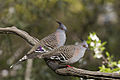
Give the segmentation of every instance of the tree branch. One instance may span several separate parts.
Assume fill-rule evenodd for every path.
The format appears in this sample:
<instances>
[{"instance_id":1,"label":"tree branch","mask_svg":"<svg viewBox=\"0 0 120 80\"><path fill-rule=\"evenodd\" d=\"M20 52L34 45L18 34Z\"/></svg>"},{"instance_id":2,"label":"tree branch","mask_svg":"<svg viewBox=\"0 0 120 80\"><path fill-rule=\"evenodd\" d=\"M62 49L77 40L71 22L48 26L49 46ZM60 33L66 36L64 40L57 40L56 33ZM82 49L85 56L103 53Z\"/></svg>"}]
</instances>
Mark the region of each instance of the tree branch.
<instances>
[{"instance_id":1,"label":"tree branch","mask_svg":"<svg viewBox=\"0 0 120 80\"><path fill-rule=\"evenodd\" d=\"M102 80L108 79L107 80L113 79L111 80L115 79L119 79L120 80L120 74L118 73L107 73L96 71L90 71L86 70L73 67L67 67L65 64L64 66L59 64L57 61L46 60L45 58L45 60L48 66L58 74L60 75L67 76L82 77L82 78L91 79L89 78L94 79L101 79L99 80L103 79ZM39 56L41 56L40 54Z\"/></svg>"},{"instance_id":2,"label":"tree branch","mask_svg":"<svg viewBox=\"0 0 120 80\"><path fill-rule=\"evenodd\" d=\"M40 41L36 38L34 38L31 36L26 32L22 30L18 29L14 26L12 27L0 28L0 34L11 34L11 33L15 34L19 36L29 43L29 44L33 46L34 45Z\"/></svg>"},{"instance_id":3,"label":"tree branch","mask_svg":"<svg viewBox=\"0 0 120 80\"><path fill-rule=\"evenodd\" d=\"M72 67L74 68L65 67L67 68L60 68L59 70L57 66L60 65L56 62L51 62L55 65L51 65L48 64L51 63L46 61L48 60L45 60L47 64L48 65L49 65L49 67L53 70L58 74L66 76L70 76L81 77L86 78L101 79L120 79L120 74L116 73L106 73L95 71L90 71L76 68ZM16 28L17 27L8 27L6 28L0 28L0 33L3 34L10 34L11 33L16 34L22 38L26 41L31 45L33 46L39 42L39 40L35 38L34 38L31 36L26 32Z\"/></svg>"},{"instance_id":4,"label":"tree branch","mask_svg":"<svg viewBox=\"0 0 120 80\"><path fill-rule=\"evenodd\" d=\"M57 74L69 76L73 76L85 78L89 79L87 78L98 79L103 79L101 80L105 79L109 79L107 80L114 79L120 79L120 74L116 73L106 73L95 71L90 71L76 68L72 67L73 68L68 67L67 68L57 69L56 72Z\"/></svg>"}]
</instances>

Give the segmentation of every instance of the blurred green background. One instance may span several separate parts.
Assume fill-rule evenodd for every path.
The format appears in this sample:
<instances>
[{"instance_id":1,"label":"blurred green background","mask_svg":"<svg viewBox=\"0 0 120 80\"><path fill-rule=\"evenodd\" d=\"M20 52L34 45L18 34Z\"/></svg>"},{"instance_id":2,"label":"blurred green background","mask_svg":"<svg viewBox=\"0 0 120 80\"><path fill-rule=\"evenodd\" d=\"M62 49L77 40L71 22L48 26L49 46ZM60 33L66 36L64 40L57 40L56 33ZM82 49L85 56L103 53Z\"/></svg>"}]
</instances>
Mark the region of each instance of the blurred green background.
<instances>
[{"instance_id":1,"label":"blurred green background","mask_svg":"<svg viewBox=\"0 0 120 80\"><path fill-rule=\"evenodd\" d=\"M31 35L40 39L55 31L59 25L54 21L58 20L60 21L67 26L68 30L67 34L67 38L66 45L70 44L74 44L75 42L80 41L80 38L87 40L87 35L88 37L89 32L96 32L96 33L102 41L107 41L106 49L110 52L110 54L114 56L114 60L119 60L120 58L119 50L120 46L119 39L120 41L119 33L120 35L120 5L120 1L118 0L0 0L0 27L10 27L14 25L15 26L20 29L24 30L30 34ZM0 34L0 80L25 80L26 62L23 62L23 63L16 66L16 68L10 69L9 68L10 65L14 63L24 55L30 48L29 44L19 37L15 35L8 35ZM79 80L79 78L76 78L68 76L60 76L56 74L46 66L44 60L40 60L36 59L34 60L33 61L32 70L30 79L33 80L63 80L61 79L68 80L66 79L73 80ZM83 61L75 65L77 67L86 69L91 70L98 70L98 68L101 64L101 60L99 59L94 59L93 56L92 51L87 51L85 57Z\"/></svg>"}]
</instances>

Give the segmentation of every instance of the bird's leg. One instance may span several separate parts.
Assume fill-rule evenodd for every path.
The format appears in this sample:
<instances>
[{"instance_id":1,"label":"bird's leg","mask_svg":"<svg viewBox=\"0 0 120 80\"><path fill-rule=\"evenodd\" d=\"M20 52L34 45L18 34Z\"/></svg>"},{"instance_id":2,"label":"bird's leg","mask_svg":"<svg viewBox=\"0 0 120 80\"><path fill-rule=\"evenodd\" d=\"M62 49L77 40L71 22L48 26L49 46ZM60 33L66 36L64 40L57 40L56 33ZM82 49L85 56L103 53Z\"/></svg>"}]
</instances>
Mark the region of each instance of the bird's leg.
<instances>
[{"instance_id":1,"label":"bird's leg","mask_svg":"<svg viewBox=\"0 0 120 80\"><path fill-rule=\"evenodd\" d=\"M67 65L66 64L67 68L74 68L70 66L71 65ZM66 70L69 71L68 69Z\"/></svg>"},{"instance_id":2,"label":"bird's leg","mask_svg":"<svg viewBox=\"0 0 120 80\"><path fill-rule=\"evenodd\" d=\"M73 67L69 65L65 65L68 66L66 67L73 68Z\"/></svg>"}]
</instances>

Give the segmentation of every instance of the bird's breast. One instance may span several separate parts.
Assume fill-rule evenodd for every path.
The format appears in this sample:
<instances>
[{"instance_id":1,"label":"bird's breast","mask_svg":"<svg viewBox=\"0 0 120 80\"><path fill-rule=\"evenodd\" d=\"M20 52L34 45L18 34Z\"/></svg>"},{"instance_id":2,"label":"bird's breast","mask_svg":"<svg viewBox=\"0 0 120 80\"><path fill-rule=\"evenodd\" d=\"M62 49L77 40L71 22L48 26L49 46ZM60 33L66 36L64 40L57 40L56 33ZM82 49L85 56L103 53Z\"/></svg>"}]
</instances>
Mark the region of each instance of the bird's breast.
<instances>
[{"instance_id":1,"label":"bird's breast","mask_svg":"<svg viewBox=\"0 0 120 80\"><path fill-rule=\"evenodd\" d=\"M65 31L57 31L56 33L57 43L58 41L58 46L63 46L64 45L66 40L66 36Z\"/></svg>"},{"instance_id":2,"label":"bird's breast","mask_svg":"<svg viewBox=\"0 0 120 80\"><path fill-rule=\"evenodd\" d=\"M78 60L84 56L85 50L78 47L77 46L74 52L73 57L67 62L71 63L69 64L77 62Z\"/></svg>"}]
</instances>

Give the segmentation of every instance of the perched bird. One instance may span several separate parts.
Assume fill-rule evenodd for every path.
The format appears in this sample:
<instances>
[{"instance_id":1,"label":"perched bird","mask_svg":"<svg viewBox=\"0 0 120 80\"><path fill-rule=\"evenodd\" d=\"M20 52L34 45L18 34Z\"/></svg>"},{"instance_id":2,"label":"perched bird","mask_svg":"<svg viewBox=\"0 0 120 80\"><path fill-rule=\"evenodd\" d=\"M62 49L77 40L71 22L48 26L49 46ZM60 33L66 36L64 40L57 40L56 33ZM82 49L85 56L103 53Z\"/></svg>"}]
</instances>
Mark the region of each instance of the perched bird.
<instances>
[{"instance_id":1,"label":"perched bird","mask_svg":"<svg viewBox=\"0 0 120 80\"><path fill-rule=\"evenodd\" d=\"M33 52L37 52L41 53L39 52L43 53L48 51L59 47L64 45L66 40L66 33L65 33L67 30L66 26L60 22L59 21L55 21L59 24L59 26L56 31L56 32L53 33L47 36L40 40L38 44L34 45L30 51L22 58L15 64L14 64L11 66L9 67L11 68L15 65L23 61L28 59L27 55L30 54L35 53Z\"/></svg>"},{"instance_id":2,"label":"perched bird","mask_svg":"<svg viewBox=\"0 0 120 80\"><path fill-rule=\"evenodd\" d=\"M72 64L78 61L84 56L85 52L88 47L88 43L87 45L86 41L83 41L83 42L76 45L72 45L62 46L53 50L48 52L44 54L38 55L39 58L43 58L48 60L52 60L59 61L59 64Z\"/></svg>"},{"instance_id":3,"label":"perched bird","mask_svg":"<svg viewBox=\"0 0 120 80\"><path fill-rule=\"evenodd\" d=\"M32 47L32 49L26 54L30 54L34 52L45 52L47 48L47 50L52 50L53 49L64 45L66 40L66 33L65 33L67 30L66 26L60 22L58 21L56 22L60 25L59 26L56 31L57 32L55 32L51 34L46 37L44 37L41 41L40 39L39 43Z\"/></svg>"}]
</instances>

